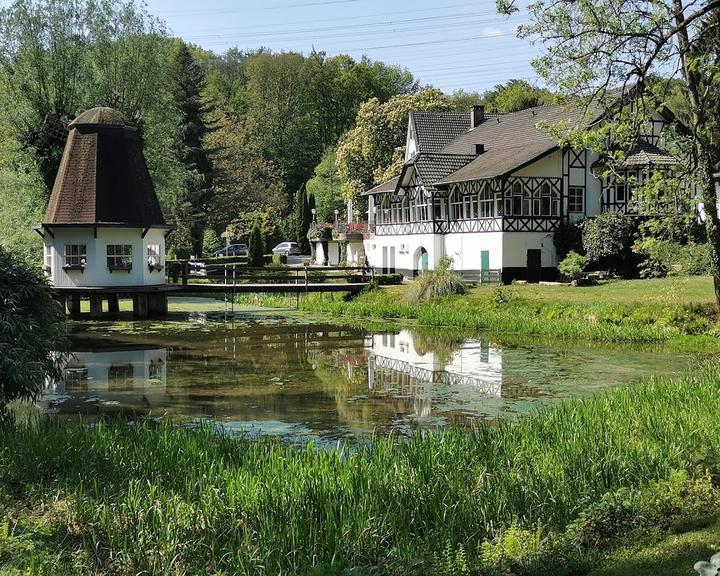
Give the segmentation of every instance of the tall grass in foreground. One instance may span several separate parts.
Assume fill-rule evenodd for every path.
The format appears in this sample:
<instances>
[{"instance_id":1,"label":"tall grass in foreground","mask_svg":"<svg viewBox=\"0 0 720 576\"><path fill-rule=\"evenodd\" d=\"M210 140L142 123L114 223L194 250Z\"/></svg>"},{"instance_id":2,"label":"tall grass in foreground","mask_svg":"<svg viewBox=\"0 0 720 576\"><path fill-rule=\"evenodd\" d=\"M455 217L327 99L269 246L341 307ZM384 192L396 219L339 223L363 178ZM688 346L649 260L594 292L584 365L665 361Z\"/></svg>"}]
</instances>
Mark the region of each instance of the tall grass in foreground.
<instances>
[{"instance_id":1,"label":"tall grass in foreground","mask_svg":"<svg viewBox=\"0 0 720 576\"><path fill-rule=\"evenodd\" d=\"M114 572L260 574L304 574L313 566L381 565L391 573L406 574L410 565L442 554L447 547L470 549L510 523L561 530L587 503L610 491L663 479L701 458L717 463L720 440L719 364L696 376L677 380L660 380L616 391L597 399L568 401L516 422L480 427L470 432L454 430L415 436L406 442L387 437L353 449L328 450L287 446L271 441L252 442L223 436L210 429L191 431L164 423L129 426L117 423L87 427L46 420L5 430L0 437L0 489L23 487L34 503L67 503L59 520L97 568Z\"/></svg>"},{"instance_id":2,"label":"tall grass in foreground","mask_svg":"<svg viewBox=\"0 0 720 576\"><path fill-rule=\"evenodd\" d=\"M430 301L435 298L467 293L467 289L466 285L461 276L452 270L452 258L446 256L442 256L436 269L423 271L408 287L406 293L406 298L409 303L414 304L418 304Z\"/></svg>"}]
</instances>

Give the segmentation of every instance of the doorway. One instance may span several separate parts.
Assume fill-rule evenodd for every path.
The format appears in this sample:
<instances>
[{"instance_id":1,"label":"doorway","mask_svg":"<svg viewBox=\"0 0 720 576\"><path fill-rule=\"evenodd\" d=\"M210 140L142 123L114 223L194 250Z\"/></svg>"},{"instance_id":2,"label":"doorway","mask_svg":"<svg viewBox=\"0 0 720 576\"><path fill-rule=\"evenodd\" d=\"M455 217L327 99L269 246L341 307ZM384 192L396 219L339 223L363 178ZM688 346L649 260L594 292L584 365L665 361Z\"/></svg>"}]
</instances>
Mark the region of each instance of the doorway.
<instances>
[{"instance_id":1,"label":"doorway","mask_svg":"<svg viewBox=\"0 0 720 576\"><path fill-rule=\"evenodd\" d=\"M542 268L541 267L541 249L527 249L527 281L530 283L536 283L540 281Z\"/></svg>"},{"instance_id":2,"label":"doorway","mask_svg":"<svg viewBox=\"0 0 720 576\"><path fill-rule=\"evenodd\" d=\"M489 251L483 250L481 253L481 265L480 267L481 273L480 277L481 283L489 283L490 279L489 276L490 276L489 272L490 268L489 261Z\"/></svg>"}]
</instances>

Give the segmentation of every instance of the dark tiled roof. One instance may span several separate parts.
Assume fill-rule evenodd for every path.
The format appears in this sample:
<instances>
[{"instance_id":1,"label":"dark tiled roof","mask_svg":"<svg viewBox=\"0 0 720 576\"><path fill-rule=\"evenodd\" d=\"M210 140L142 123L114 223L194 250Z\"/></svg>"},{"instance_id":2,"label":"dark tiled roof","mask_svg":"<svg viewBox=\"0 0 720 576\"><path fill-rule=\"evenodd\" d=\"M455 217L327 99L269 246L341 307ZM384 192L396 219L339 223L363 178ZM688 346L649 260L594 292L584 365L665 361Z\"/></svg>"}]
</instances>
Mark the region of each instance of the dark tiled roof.
<instances>
[{"instance_id":1,"label":"dark tiled roof","mask_svg":"<svg viewBox=\"0 0 720 576\"><path fill-rule=\"evenodd\" d=\"M451 142L470 128L470 113L431 112L421 111L411 111L410 118L414 128L419 152L438 152Z\"/></svg>"},{"instance_id":2,"label":"dark tiled roof","mask_svg":"<svg viewBox=\"0 0 720 576\"><path fill-rule=\"evenodd\" d=\"M400 177L398 176L387 181L377 185L371 189L364 192L360 195L368 195L372 194L390 192L394 192L397 186Z\"/></svg>"},{"instance_id":3,"label":"dark tiled roof","mask_svg":"<svg viewBox=\"0 0 720 576\"><path fill-rule=\"evenodd\" d=\"M70 123L71 128L73 126L87 124L96 124L120 126L131 126L123 115L118 111L112 108L106 107L96 107L86 111L81 114Z\"/></svg>"},{"instance_id":4,"label":"dark tiled roof","mask_svg":"<svg viewBox=\"0 0 720 576\"><path fill-rule=\"evenodd\" d=\"M420 178L425 185L429 186L448 175L453 173L469 163L477 157L473 155L445 154L431 154L421 153L412 160L415 168Z\"/></svg>"},{"instance_id":5,"label":"dark tiled roof","mask_svg":"<svg viewBox=\"0 0 720 576\"><path fill-rule=\"evenodd\" d=\"M560 105L538 107L496 117L490 117L478 126L455 139L442 150L442 154L472 154L476 144L483 144L486 151L464 167L436 182L440 186L453 182L499 177L519 168L556 148L558 144L557 138L552 136L538 124L543 123L550 125L565 121L569 127L589 125L581 110Z\"/></svg>"},{"instance_id":6,"label":"dark tiled roof","mask_svg":"<svg viewBox=\"0 0 720 576\"><path fill-rule=\"evenodd\" d=\"M680 163L679 159L673 156L666 151L645 141L640 141L636 147L628 154L623 163L624 166L657 165L672 165Z\"/></svg>"},{"instance_id":7,"label":"dark tiled roof","mask_svg":"<svg viewBox=\"0 0 720 576\"><path fill-rule=\"evenodd\" d=\"M43 223L47 225L96 224L127 224L141 226L164 226L165 222L144 157L138 133L134 128L112 121L123 115L106 113L98 115L93 111L108 109L94 109L79 116L71 127ZM92 122L77 122L89 113Z\"/></svg>"}]
</instances>

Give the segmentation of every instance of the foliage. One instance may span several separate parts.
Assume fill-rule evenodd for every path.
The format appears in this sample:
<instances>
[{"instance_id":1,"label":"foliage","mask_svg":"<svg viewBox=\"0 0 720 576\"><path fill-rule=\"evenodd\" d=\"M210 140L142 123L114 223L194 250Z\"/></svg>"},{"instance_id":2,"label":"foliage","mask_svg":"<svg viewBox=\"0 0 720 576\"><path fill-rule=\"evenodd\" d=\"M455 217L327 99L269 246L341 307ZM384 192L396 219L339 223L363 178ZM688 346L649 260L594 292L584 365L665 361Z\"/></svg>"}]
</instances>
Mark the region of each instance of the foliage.
<instances>
[{"instance_id":1,"label":"foliage","mask_svg":"<svg viewBox=\"0 0 720 576\"><path fill-rule=\"evenodd\" d=\"M264 244L263 235L260 226L259 221L256 219L251 230L248 242L248 251L249 265L257 267L263 266Z\"/></svg>"},{"instance_id":2,"label":"foliage","mask_svg":"<svg viewBox=\"0 0 720 576\"><path fill-rule=\"evenodd\" d=\"M582 278L587 261L586 257L581 255L574 251L570 251L564 259L559 264L558 268L561 274L567 278L574 281L578 280Z\"/></svg>"},{"instance_id":3,"label":"foliage","mask_svg":"<svg viewBox=\"0 0 720 576\"><path fill-rule=\"evenodd\" d=\"M0 246L0 417L4 416L7 403L17 399L35 399L48 380L59 379L65 358L64 353L67 348L64 311L53 298L51 291L46 280L38 268L20 261Z\"/></svg>"},{"instance_id":4,"label":"foliage","mask_svg":"<svg viewBox=\"0 0 720 576\"><path fill-rule=\"evenodd\" d=\"M334 210L344 210L344 201L342 195L343 182L336 166L336 147L330 147L325 152L320 162L315 168L313 177L307 183L307 192L315 199L316 217L317 221L322 222L332 221L334 216Z\"/></svg>"},{"instance_id":5,"label":"foliage","mask_svg":"<svg viewBox=\"0 0 720 576\"><path fill-rule=\"evenodd\" d=\"M584 221L582 235L583 247L589 263L600 268L606 268L624 276L634 276L634 263L632 248L637 232L637 224L633 218L621 212L605 212Z\"/></svg>"},{"instance_id":6,"label":"foliage","mask_svg":"<svg viewBox=\"0 0 720 576\"><path fill-rule=\"evenodd\" d=\"M203 234L202 254L205 256L211 255L216 251L223 248L223 243L216 231L212 228L206 228Z\"/></svg>"},{"instance_id":7,"label":"foliage","mask_svg":"<svg viewBox=\"0 0 720 576\"><path fill-rule=\"evenodd\" d=\"M441 297L458 294L464 294L467 290L465 282L457 273L452 270L452 258L447 256L442 256L439 260L436 270L425 270L411 283L406 296L409 303L417 304L430 301L436 298Z\"/></svg>"},{"instance_id":8,"label":"foliage","mask_svg":"<svg viewBox=\"0 0 720 576\"><path fill-rule=\"evenodd\" d=\"M539 88L524 80L512 79L505 83L495 86L495 88L484 93L482 97L482 101L488 112L509 113L543 105L552 104L555 102L555 96L547 89Z\"/></svg>"},{"instance_id":9,"label":"foliage","mask_svg":"<svg viewBox=\"0 0 720 576\"><path fill-rule=\"evenodd\" d=\"M0 486L15 500L44 514L47 533L64 535L54 557L92 573L166 573L181 565L188 572L263 574L268 573L338 573L359 566L374 566L383 574L439 573L508 574L524 575L586 573L576 568L588 553L598 561L612 543L665 530L720 504L720 492L714 484L717 467L712 459L720 434L715 423L720 404L717 392L718 366L713 363L692 377L656 381L613 391L605 396L562 403L515 422L501 421L497 425L414 435L408 439L378 438L371 444L324 449L237 438L203 425L193 430L168 423L101 422L91 427L50 420L13 426L0 436ZM693 464L698 456L710 456L709 473Z\"/></svg>"},{"instance_id":10,"label":"foliage","mask_svg":"<svg viewBox=\"0 0 720 576\"><path fill-rule=\"evenodd\" d=\"M336 164L343 183L343 198L356 198L359 193L370 188L373 184L390 178L396 175L403 160L408 115L411 110L425 110L436 111L451 110L451 105L447 98L437 89L426 89L414 95L403 94L392 98L384 104L377 98L370 99L361 105L357 115L355 128L345 133L340 140L337 149Z\"/></svg>"},{"instance_id":11,"label":"foliage","mask_svg":"<svg viewBox=\"0 0 720 576\"><path fill-rule=\"evenodd\" d=\"M572 222L561 222L558 226L553 234L553 243L555 247L558 259L564 259L570 251L581 253L583 249L582 236L582 226Z\"/></svg>"},{"instance_id":12,"label":"foliage","mask_svg":"<svg viewBox=\"0 0 720 576\"><path fill-rule=\"evenodd\" d=\"M189 259L192 253L192 247L188 245L183 246L181 245L176 245L168 248L167 253L167 260L185 260Z\"/></svg>"},{"instance_id":13,"label":"foliage","mask_svg":"<svg viewBox=\"0 0 720 576\"><path fill-rule=\"evenodd\" d=\"M704 221L710 249L716 300L720 305L720 224L714 175L720 163L720 148L717 144L720 131L718 67L720 52L719 14L715 2L685 3L678 0L661 0L649 4L633 0L624 0L620 5L614 0L598 0L594 2L534 2L529 4L530 23L519 27L520 37L540 39L544 54L532 63L540 76L551 86L557 87L567 96L590 100L604 109L606 121L602 129L581 130L580 140L594 139L598 150L604 152L610 172L622 166L625 155L635 148L652 116L665 108L665 98L683 101L681 115L671 118L666 140L672 138L674 152L681 154L689 161L673 170L672 181L682 175L683 189L697 190L704 207ZM521 9L514 0L497 0L498 9L506 15Z\"/></svg>"},{"instance_id":14,"label":"foliage","mask_svg":"<svg viewBox=\"0 0 720 576\"><path fill-rule=\"evenodd\" d=\"M283 266L287 265L287 255L283 254L274 254L276 253L272 254L272 265L277 266Z\"/></svg>"},{"instance_id":15,"label":"foliage","mask_svg":"<svg viewBox=\"0 0 720 576\"><path fill-rule=\"evenodd\" d=\"M672 241L646 237L637 240L633 246L633 252L645 258L640 265L640 275L645 278L662 277L668 275L705 275L711 273L710 249L706 243L693 243L682 244Z\"/></svg>"}]
</instances>

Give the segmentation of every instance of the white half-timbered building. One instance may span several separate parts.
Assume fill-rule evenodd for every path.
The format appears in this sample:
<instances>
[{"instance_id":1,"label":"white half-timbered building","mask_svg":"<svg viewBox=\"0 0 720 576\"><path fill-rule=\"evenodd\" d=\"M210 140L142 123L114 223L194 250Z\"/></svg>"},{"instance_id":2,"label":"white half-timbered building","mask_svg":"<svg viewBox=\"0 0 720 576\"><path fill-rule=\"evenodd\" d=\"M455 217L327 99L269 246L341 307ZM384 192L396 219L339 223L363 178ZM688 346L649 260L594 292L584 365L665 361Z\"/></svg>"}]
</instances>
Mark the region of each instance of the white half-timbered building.
<instances>
[{"instance_id":1,"label":"white half-timbered building","mask_svg":"<svg viewBox=\"0 0 720 576\"><path fill-rule=\"evenodd\" d=\"M400 272L410 278L425 269L433 269L443 255L452 257L454 269L471 279L498 277L507 282L513 279L536 281L556 278L558 264L552 235L561 222L581 220L608 210L629 211L634 192L624 180L604 179L598 167L603 162L598 154L589 150L574 150L559 146L557 137L548 134L548 126L562 124L572 127L582 122L582 111L552 104L508 114L485 114L483 106L476 106L468 113L426 112L412 111L409 116L404 167L398 176L367 191L369 232L364 239L364 252L369 263L384 272ZM678 161L659 146L665 118L657 113L638 142L636 149L626 158L623 169L635 176L635 185L641 185L644 177L656 170L664 170ZM604 121L599 114L589 125L596 125Z\"/></svg>"}]
</instances>

